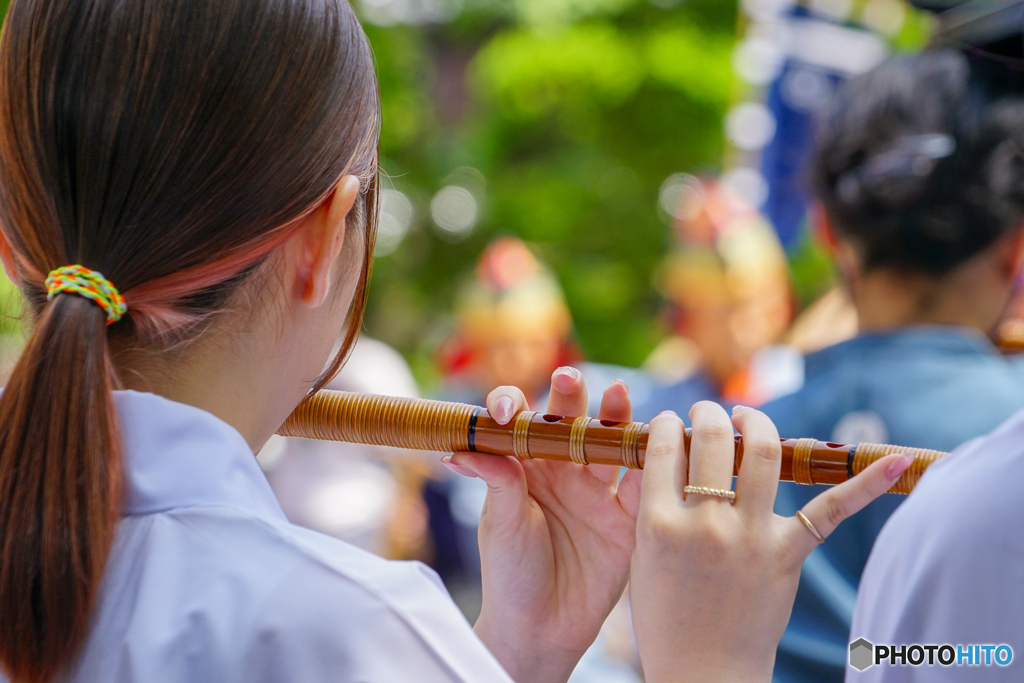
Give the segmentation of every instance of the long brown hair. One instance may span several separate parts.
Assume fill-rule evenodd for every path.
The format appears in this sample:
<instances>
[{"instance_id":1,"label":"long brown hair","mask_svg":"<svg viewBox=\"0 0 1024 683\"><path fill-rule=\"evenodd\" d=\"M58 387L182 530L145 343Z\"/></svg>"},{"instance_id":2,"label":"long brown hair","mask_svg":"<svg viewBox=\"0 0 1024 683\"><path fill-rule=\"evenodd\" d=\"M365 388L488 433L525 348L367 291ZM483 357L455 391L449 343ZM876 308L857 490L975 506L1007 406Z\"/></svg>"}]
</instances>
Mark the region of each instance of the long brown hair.
<instances>
[{"instance_id":1,"label":"long brown hair","mask_svg":"<svg viewBox=\"0 0 1024 683\"><path fill-rule=\"evenodd\" d=\"M107 341L112 334L139 346L158 349L192 339L238 287L253 279L300 218L319 205L346 173L360 176L363 191L347 229L364 232L362 271L342 350L316 385L321 386L337 370L360 327L376 225L379 101L371 51L350 5L339 0L13 0L0 38L0 226L10 245L35 329L0 399L0 665L15 683L42 682L67 671L84 641L118 520L122 482L119 433L112 392L119 384ZM47 302L42 279L53 268L78 263L102 273L126 295L129 316L107 327L102 309L82 297L62 294Z\"/></svg>"}]
</instances>

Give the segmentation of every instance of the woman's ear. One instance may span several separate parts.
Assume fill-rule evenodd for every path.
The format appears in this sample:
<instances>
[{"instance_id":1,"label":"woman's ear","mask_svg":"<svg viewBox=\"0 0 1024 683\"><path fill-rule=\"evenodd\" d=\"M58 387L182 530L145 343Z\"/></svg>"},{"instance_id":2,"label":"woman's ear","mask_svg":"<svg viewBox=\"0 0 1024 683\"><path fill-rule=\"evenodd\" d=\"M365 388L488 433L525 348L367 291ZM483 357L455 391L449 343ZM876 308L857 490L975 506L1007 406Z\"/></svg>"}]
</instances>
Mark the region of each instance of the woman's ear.
<instances>
[{"instance_id":1,"label":"woman's ear","mask_svg":"<svg viewBox=\"0 0 1024 683\"><path fill-rule=\"evenodd\" d=\"M1009 279L1016 280L1024 266L1024 224L1005 238L999 251L1002 253L1002 269L1005 276Z\"/></svg>"},{"instance_id":2,"label":"woman's ear","mask_svg":"<svg viewBox=\"0 0 1024 683\"><path fill-rule=\"evenodd\" d=\"M20 285L20 279L14 264L14 258L10 243L1 230L0 232L0 262L7 277L14 285Z\"/></svg>"},{"instance_id":3,"label":"woman's ear","mask_svg":"<svg viewBox=\"0 0 1024 683\"><path fill-rule=\"evenodd\" d=\"M836 236L831 220L824 208L820 203L816 202L811 205L809 213L809 218L811 226L812 234L818 243L830 254L834 255L838 248L839 242Z\"/></svg>"},{"instance_id":4,"label":"woman's ear","mask_svg":"<svg viewBox=\"0 0 1024 683\"><path fill-rule=\"evenodd\" d=\"M296 236L299 240L296 267L300 298L307 306L318 307L326 301L333 281L331 270L341 251L346 236L346 219L358 196L360 189L360 180L350 175L343 178L328 197L307 219L307 223Z\"/></svg>"},{"instance_id":5,"label":"woman's ear","mask_svg":"<svg viewBox=\"0 0 1024 683\"><path fill-rule=\"evenodd\" d=\"M852 292L861 269L861 259L855 248L850 244L839 239L836 233L832 221L824 207L818 202L814 202L810 207L809 218L814 239L830 256L848 290Z\"/></svg>"}]
</instances>

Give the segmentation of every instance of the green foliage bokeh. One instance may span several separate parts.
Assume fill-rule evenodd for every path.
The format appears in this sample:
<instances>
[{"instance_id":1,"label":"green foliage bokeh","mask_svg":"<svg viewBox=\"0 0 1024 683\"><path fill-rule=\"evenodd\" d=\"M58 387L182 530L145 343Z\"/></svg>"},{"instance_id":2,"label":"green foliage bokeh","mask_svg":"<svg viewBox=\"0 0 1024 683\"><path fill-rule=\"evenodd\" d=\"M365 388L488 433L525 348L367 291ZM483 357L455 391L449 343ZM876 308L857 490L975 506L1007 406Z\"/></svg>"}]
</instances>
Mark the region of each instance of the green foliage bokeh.
<instances>
[{"instance_id":1,"label":"green foliage bokeh","mask_svg":"<svg viewBox=\"0 0 1024 683\"><path fill-rule=\"evenodd\" d=\"M508 233L525 239L555 270L565 289L582 349L593 360L630 365L640 364L659 339L659 304L651 279L671 236L656 207L659 188L668 175L682 171L716 170L723 156L722 119L732 91L731 58L737 23L737 3L714 0L690 0L681 4L640 0L519 0L468 5L451 23L421 26L366 27L377 57L383 105L383 165L391 184L415 202L414 228L394 253L377 259L366 326L368 333L394 345L411 358L421 380L429 380L430 355L444 333L456 288L468 277L480 252L493 237ZM483 213L473 232L461 243L446 241L430 228L429 199L439 188L464 173L473 173L481 187Z\"/></svg>"},{"instance_id":2,"label":"green foliage bokeh","mask_svg":"<svg viewBox=\"0 0 1024 683\"><path fill-rule=\"evenodd\" d=\"M486 244L499 235L520 236L553 268L567 295L580 348L591 360L633 366L640 364L666 332L660 322L661 305L653 279L672 236L657 206L660 186L673 172L717 173L724 155L722 120L728 105L745 93L730 71L739 18L735 0L407 0L452 10L444 20L424 23L364 23L378 66L383 115L381 142L385 187L402 191L413 204L412 229L395 251L376 259L365 331L401 350L428 392L438 380L433 354L449 330L456 289L467 279ZM434 230L428 204L439 188L452 183L473 187L482 210L469 237L457 241ZM794 286L805 304L833 277L825 257L808 240L793 256ZM15 288L0 275L0 348L17 348L21 338L20 298ZM917 12L891 42L896 49L916 49L926 41L930 23ZM388 2L355 0L357 9ZM10 0L0 0L0 17L5 13Z\"/></svg>"}]
</instances>

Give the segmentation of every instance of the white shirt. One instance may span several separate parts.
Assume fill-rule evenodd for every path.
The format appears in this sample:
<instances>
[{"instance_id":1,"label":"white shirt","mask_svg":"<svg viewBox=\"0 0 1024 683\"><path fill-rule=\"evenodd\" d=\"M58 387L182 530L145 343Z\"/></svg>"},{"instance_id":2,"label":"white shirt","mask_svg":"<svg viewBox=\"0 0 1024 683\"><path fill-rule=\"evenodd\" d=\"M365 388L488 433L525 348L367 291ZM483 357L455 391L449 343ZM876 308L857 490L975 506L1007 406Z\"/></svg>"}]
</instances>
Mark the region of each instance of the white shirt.
<instances>
[{"instance_id":1,"label":"white shirt","mask_svg":"<svg viewBox=\"0 0 1024 683\"><path fill-rule=\"evenodd\" d=\"M1013 648L1013 661L1007 666L928 666L876 665L859 672L847 664L846 683L883 683L965 681L1024 681L1024 458L1024 411L1017 413L988 436L968 442L945 459L931 466L908 500L890 518L876 541L862 578L850 639L864 638L873 644L1008 645Z\"/></svg>"},{"instance_id":2,"label":"white shirt","mask_svg":"<svg viewBox=\"0 0 1024 683\"><path fill-rule=\"evenodd\" d=\"M419 563L390 562L326 536L289 524L245 440L236 430L208 413L148 393L115 392L122 432L126 482L125 509L107 567L90 636L70 679L76 683L100 681L124 683L335 682L367 683L511 681L452 602L434 573Z\"/></svg>"}]
</instances>

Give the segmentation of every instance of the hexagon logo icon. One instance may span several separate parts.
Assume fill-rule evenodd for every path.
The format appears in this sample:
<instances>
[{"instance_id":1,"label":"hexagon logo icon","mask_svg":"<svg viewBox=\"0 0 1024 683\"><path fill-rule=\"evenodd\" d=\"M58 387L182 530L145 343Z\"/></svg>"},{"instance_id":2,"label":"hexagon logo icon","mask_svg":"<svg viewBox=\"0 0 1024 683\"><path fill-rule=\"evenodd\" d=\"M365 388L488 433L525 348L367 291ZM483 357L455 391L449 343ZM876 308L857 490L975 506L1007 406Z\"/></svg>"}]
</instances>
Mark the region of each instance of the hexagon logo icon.
<instances>
[{"instance_id":1,"label":"hexagon logo icon","mask_svg":"<svg viewBox=\"0 0 1024 683\"><path fill-rule=\"evenodd\" d=\"M873 651L874 647L872 643L863 638L860 638L850 644L850 650L849 659L850 665L859 671L863 671L874 664Z\"/></svg>"}]
</instances>

